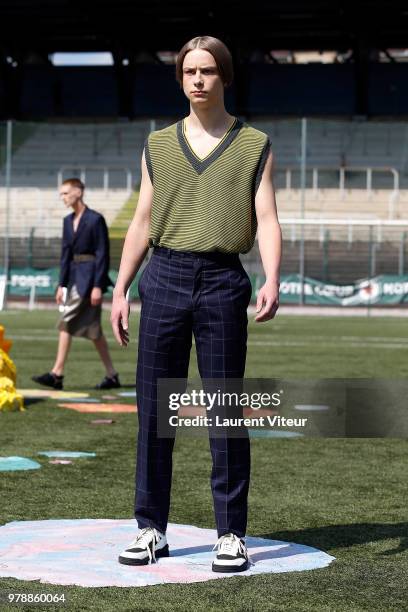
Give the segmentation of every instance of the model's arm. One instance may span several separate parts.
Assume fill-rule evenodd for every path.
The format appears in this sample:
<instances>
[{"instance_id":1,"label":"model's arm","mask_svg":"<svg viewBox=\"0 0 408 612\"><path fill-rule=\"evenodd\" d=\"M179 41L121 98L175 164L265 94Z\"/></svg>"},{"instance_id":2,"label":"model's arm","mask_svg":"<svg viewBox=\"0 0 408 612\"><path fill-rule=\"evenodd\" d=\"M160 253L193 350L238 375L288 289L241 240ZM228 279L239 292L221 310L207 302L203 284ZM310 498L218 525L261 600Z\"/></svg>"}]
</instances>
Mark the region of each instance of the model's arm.
<instances>
[{"instance_id":1,"label":"model's arm","mask_svg":"<svg viewBox=\"0 0 408 612\"><path fill-rule=\"evenodd\" d=\"M254 321L261 322L272 319L275 315L279 305L279 280L281 256L281 247L282 243L281 230L278 219L273 182L273 156L270 150L255 199L255 206L258 225L258 240L259 248L266 279L265 283L259 291L257 299L257 315Z\"/></svg>"},{"instance_id":2,"label":"model's arm","mask_svg":"<svg viewBox=\"0 0 408 612\"><path fill-rule=\"evenodd\" d=\"M139 197L134 217L127 232L123 248L119 272L113 294L111 321L114 335L120 345L127 346L129 339L128 329L129 305L126 299L126 293L143 261L148 250L148 242L153 194L153 187L148 173L144 153L142 159L142 176Z\"/></svg>"},{"instance_id":3,"label":"model's arm","mask_svg":"<svg viewBox=\"0 0 408 612\"><path fill-rule=\"evenodd\" d=\"M95 250L95 270L94 283L90 297L91 305L95 306L102 303L102 290L109 267L109 242L108 231L105 219L101 215L97 220L94 230Z\"/></svg>"},{"instance_id":4,"label":"model's arm","mask_svg":"<svg viewBox=\"0 0 408 612\"><path fill-rule=\"evenodd\" d=\"M59 283L56 294L56 301L60 306L63 302L63 287L67 287L69 280L70 261L72 256L71 251L71 245L68 239L67 225L68 221L68 217L65 217L63 223L63 232L61 252L60 263L60 268Z\"/></svg>"},{"instance_id":5,"label":"model's arm","mask_svg":"<svg viewBox=\"0 0 408 612\"><path fill-rule=\"evenodd\" d=\"M109 239L107 226L104 217L100 216L97 219L96 225L94 228L95 252L95 268L94 287L102 289L105 283L105 280L109 270Z\"/></svg>"}]
</instances>

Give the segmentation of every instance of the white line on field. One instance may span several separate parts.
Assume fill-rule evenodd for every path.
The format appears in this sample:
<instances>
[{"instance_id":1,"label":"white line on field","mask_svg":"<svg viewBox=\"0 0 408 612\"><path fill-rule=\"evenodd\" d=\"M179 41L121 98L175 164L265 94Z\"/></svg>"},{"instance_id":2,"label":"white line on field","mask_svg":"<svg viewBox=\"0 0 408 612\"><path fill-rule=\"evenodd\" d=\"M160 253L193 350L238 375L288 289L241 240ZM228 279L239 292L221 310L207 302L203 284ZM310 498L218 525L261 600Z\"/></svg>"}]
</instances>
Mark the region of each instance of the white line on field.
<instances>
[{"instance_id":1,"label":"white line on field","mask_svg":"<svg viewBox=\"0 0 408 612\"><path fill-rule=\"evenodd\" d=\"M334 334L330 334L326 335L302 336L305 340L309 339L312 343L316 340L321 341L339 342L382 342L388 343L395 342L400 344L405 342L408 347L408 338L387 336L389 337L371 336L345 336L347 335L338 336ZM291 339L298 340L300 335L295 335L285 334L285 339L289 342ZM249 338L262 337L263 334L250 333L249 334ZM274 335L266 339L267 341L271 340L275 340L275 338L279 338L279 335Z\"/></svg>"},{"instance_id":2,"label":"white line on field","mask_svg":"<svg viewBox=\"0 0 408 612\"><path fill-rule=\"evenodd\" d=\"M390 339L387 339L387 342L371 341L372 339L365 338L364 341L359 341L357 336L356 341L349 342L345 337L341 339L334 337L322 337L321 339L311 335L310 339L302 341L298 340L281 340L277 339L263 340L253 340L249 339L247 343L251 346L280 347L303 347L330 348L338 348L343 349L356 348L361 349L365 348L372 349L408 349L408 342L394 342ZM52 341L57 342L58 335L49 336L19 335L12 335L11 339L17 341L26 341L47 342ZM114 342L112 338L108 338L108 342L110 341Z\"/></svg>"},{"instance_id":3,"label":"white line on field","mask_svg":"<svg viewBox=\"0 0 408 612\"><path fill-rule=\"evenodd\" d=\"M334 340L327 342L316 342L314 337L307 341L253 341L249 340L247 345L266 346L288 346L299 347L303 346L326 347L336 348L336 341ZM408 349L408 343L377 343L355 342L351 342L349 343L345 343L341 345L337 345L337 348L347 349L348 348L369 348L392 349Z\"/></svg>"}]
</instances>

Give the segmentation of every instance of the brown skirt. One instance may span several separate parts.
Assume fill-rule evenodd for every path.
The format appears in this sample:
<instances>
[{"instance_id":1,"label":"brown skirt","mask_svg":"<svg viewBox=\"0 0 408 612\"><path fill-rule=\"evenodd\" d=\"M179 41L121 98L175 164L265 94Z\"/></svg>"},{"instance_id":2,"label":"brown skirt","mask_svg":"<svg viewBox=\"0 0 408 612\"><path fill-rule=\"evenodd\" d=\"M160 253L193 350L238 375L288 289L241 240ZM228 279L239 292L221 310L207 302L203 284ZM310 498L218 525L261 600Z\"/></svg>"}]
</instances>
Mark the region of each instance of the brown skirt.
<instances>
[{"instance_id":1,"label":"brown skirt","mask_svg":"<svg viewBox=\"0 0 408 612\"><path fill-rule=\"evenodd\" d=\"M75 284L68 291L67 299L65 305L64 311L59 320L57 327L60 331L64 331L73 336L85 337L91 340L97 340L102 336L101 317L102 305L92 306L89 297L80 297Z\"/></svg>"}]
</instances>

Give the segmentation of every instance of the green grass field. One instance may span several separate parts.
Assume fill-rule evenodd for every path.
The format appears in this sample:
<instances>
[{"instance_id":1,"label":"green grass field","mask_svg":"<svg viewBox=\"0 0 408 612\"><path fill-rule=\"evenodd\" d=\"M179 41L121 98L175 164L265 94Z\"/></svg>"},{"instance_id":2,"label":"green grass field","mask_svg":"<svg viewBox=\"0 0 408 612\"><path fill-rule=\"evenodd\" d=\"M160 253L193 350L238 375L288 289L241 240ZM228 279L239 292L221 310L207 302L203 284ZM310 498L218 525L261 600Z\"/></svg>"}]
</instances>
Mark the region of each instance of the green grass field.
<instances>
[{"instance_id":1,"label":"green grass field","mask_svg":"<svg viewBox=\"0 0 408 612\"><path fill-rule=\"evenodd\" d=\"M291 611L407 610L408 542L406 441L397 439L253 439L248 534L316 546L337 558L328 568L309 571L248 577L239 576L202 583L135 588L95 588L61 587L0 578L0 588L30 592L65 593L69 601L68 609L82 610L201 611ZM44 467L38 471L1 473L0 522L63 518L132 518L136 425L136 415L115 414L115 426L94 428L89 423L93 416L59 408L52 400L28 404L26 413L0 413L1 456L21 454L39 460ZM264 324L250 323L247 368L247 377L363 377L406 378L408 371L408 328L406 320L389 318L349 318L278 316L276 321ZM174 476L170 521L214 528L209 482L210 456L206 439L179 437L174 454ZM30 376L50 369L56 345L55 312L0 312L0 320L14 344L11 354L17 366L19 387L32 387ZM65 390L87 390L104 375L90 342L75 340L67 369ZM132 344L125 350L114 344L106 311L103 318L115 362L124 384L134 384L138 313L133 313L131 326ZM36 455L37 451L57 449L97 451L96 459L78 460L70 466L54 466ZM191 374L196 375L196 360L192 357Z\"/></svg>"}]
</instances>

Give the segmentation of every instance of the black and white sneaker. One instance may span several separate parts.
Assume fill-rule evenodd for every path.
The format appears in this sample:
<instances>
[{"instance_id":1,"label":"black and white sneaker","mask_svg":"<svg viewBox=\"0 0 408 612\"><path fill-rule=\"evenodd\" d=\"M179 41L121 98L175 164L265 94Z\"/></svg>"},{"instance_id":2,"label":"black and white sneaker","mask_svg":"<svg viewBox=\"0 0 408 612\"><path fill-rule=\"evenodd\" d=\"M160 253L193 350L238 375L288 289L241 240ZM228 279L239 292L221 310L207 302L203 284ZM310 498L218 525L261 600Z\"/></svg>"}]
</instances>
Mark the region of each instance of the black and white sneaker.
<instances>
[{"instance_id":1,"label":"black and white sneaker","mask_svg":"<svg viewBox=\"0 0 408 612\"><path fill-rule=\"evenodd\" d=\"M249 565L249 558L247 549L244 542L237 535L230 533L220 537L215 545L213 549L214 550L218 547L216 558L212 565L212 570L215 572L225 572L223 573L240 572L245 571Z\"/></svg>"},{"instance_id":2,"label":"black and white sneaker","mask_svg":"<svg viewBox=\"0 0 408 612\"><path fill-rule=\"evenodd\" d=\"M159 557L169 557L169 550L166 535L151 527L147 527L140 530L136 537L124 551L119 556L119 563L129 565L146 565L156 561Z\"/></svg>"}]
</instances>

